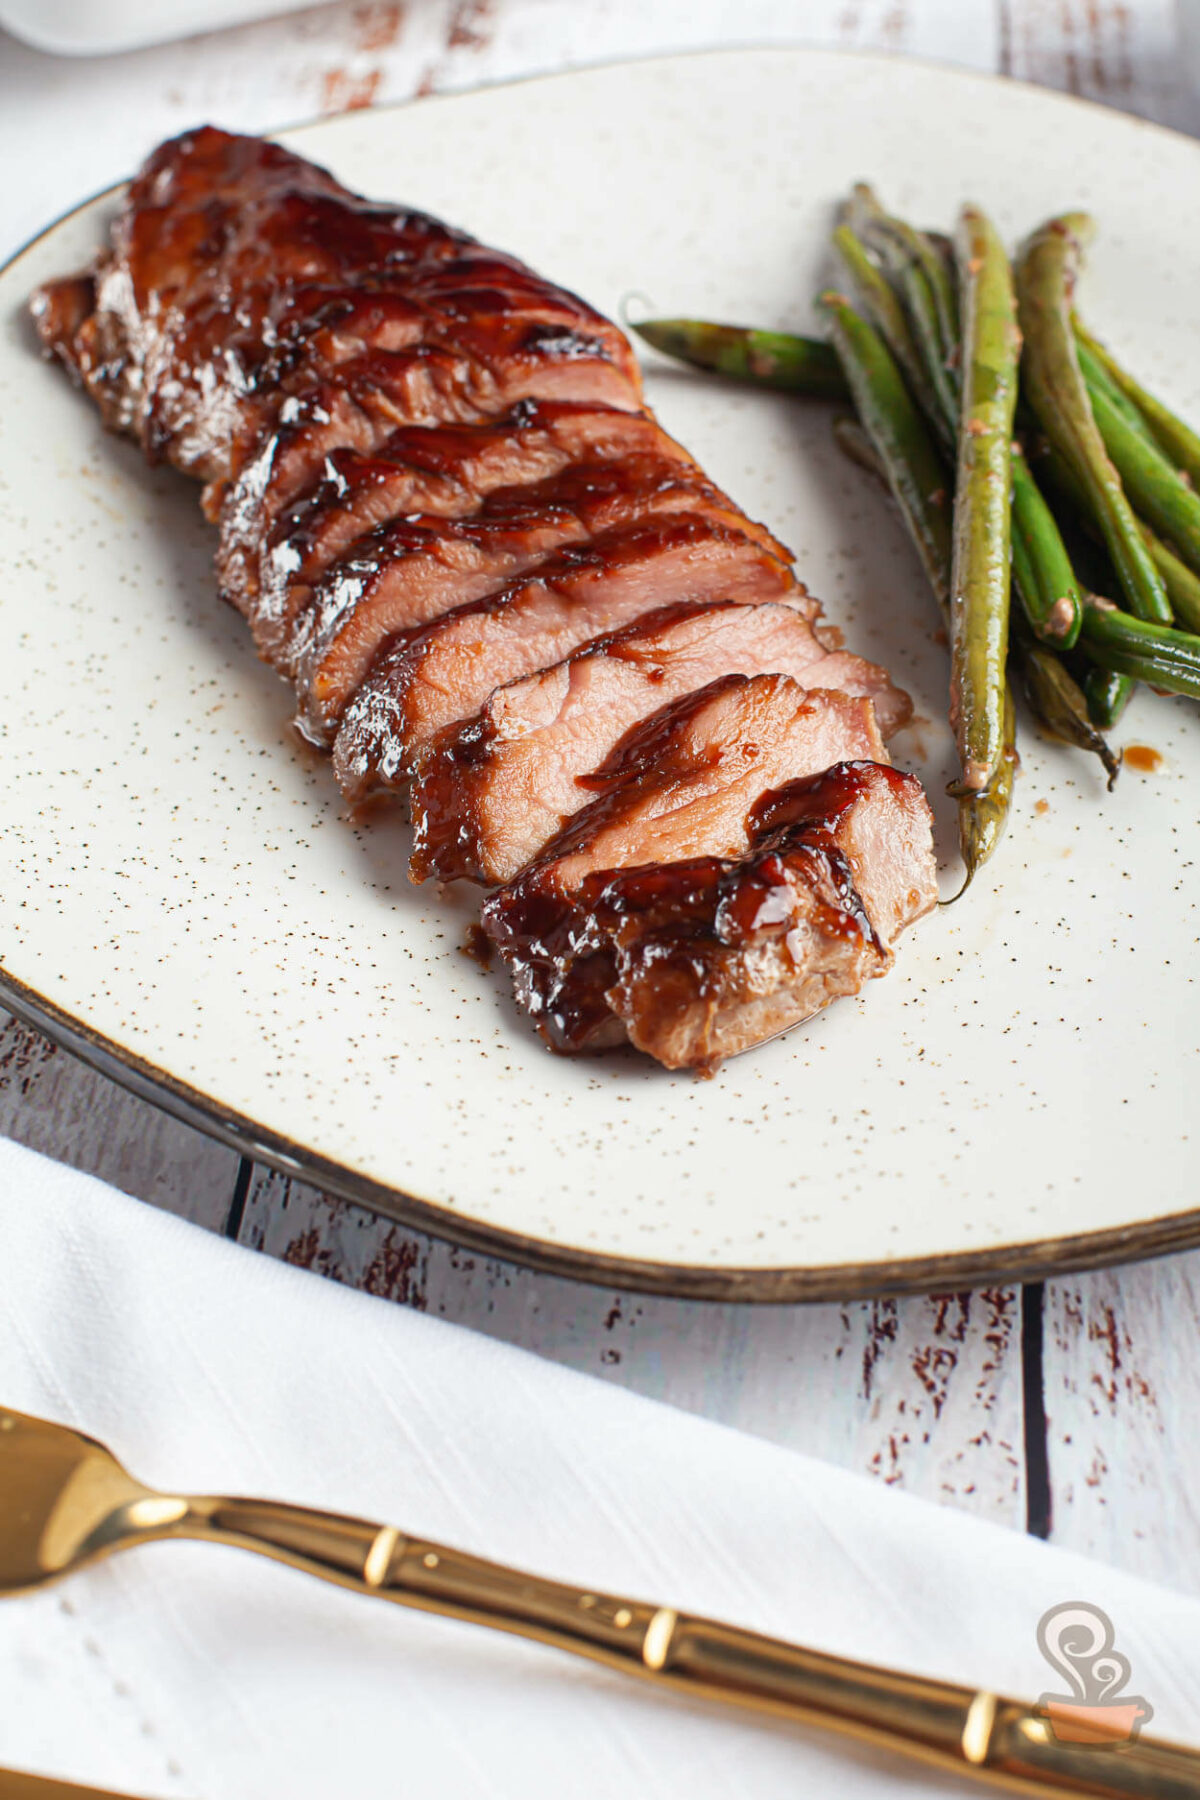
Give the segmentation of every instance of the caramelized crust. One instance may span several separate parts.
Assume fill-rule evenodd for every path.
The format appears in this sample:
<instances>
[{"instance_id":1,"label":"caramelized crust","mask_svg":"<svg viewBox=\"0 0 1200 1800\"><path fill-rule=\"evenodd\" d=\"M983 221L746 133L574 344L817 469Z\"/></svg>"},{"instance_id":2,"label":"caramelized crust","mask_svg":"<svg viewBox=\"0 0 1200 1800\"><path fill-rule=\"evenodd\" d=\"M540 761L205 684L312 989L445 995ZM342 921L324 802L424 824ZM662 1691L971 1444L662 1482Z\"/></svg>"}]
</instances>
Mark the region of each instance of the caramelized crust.
<instances>
[{"instance_id":1,"label":"caramelized crust","mask_svg":"<svg viewBox=\"0 0 1200 1800\"><path fill-rule=\"evenodd\" d=\"M583 649L559 664L495 690L475 719L444 734L421 758L409 800L415 836L411 873L415 879L468 877L490 883L511 880L557 830L589 802L588 775L616 752L625 736L650 714L727 673L788 675L805 686L870 696L884 734L903 723L909 709L882 670L844 652L828 652L798 610L777 604L748 606L728 601L706 606L688 603L649 616Z\"/></svg>"},{"instance_id":2,"label":"caramelized crust","mask_svg":"<svg viewBox=\"0 0 1200 1800\"><path fill-rule=\"evenodd\" d=\"M96 264L91 310L68 334L62 323L71 306L59 287L46 288L34 308L45 342L84 382L110 427L137 435L151 459L166 458L206 480L226 481L283 399L355 364L395 385L387 363L426 347L458 364L454 381L482 389L471 397L480 411L499 410L537 389L542 371L562 394L582 368L587 396L637 408L641 401L637 366L622 333L575 297L543 281L517 261L420 212L368 201L348 192L330 174L277 145L204 127L161 145L142 167L113 232L112 250Z\"/></svg>"},{"instance_id":3,"label":"caramelized crust","mask_svg":"<svg viewBox=\"0 0 1200 1800\"><path fill-rule=\"evenodd\" d=\"M774 1036L889 969L894 937L935 905L929 808L915 778L872 762L851 761L791 784L751 814L749 853L589 873L569 900L540 885L497 896L485 906L485 927L510 966L519 999L550 1046L568 1054L609 1048L627 1040L670 1068L712 1069L722 1059Z\"/></svg>"},{"instance_id":4,"label":"caramelized crust","mask_svg":"<svg viewBox=\"0 0 1200 1800\"><path fill-rule=\"evenodd\" d=\"M334 747L335 774L351 800L382 789L404 787L419 755L449 724L474 716L496 687L559 661L581 645L679 599L705 604L735 593L747 601L781 600L809 613L813 605L783 564L740 530L686 512L644 521L560 555L529 581L441 617L423 631L402 637L385 649L345 713Z\"/></svg>"}]
</instances>

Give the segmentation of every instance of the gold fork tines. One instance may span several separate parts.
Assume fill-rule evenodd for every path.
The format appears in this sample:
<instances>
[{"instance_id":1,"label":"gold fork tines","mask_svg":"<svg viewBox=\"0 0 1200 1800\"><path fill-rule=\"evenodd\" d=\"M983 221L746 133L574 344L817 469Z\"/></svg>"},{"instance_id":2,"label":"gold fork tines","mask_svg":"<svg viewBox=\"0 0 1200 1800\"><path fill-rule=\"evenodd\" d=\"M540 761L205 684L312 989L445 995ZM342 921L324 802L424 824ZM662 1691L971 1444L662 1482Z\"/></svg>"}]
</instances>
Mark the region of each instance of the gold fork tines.
<instances>
[{"instance_id":1,"label":"gold fork tines","mask_svg":"<svg viewBox=\"0 0 1200 1800\"><path fill-rule=\"evenodd\" d=\"M367 1521L264 1500L163 1495L134 1480L102 1444L72 1429L0 1409L0 1595L37 1587L118 1550L157 1538L190 1538L252 1550L358 1592L532 1638L696 1697L740 1705L847 1734L861 1741L1029 1795L1090 1797L1094 1800L1196 1800L1200 1792L1200 1752L1143 1738L1116 1748L1059 1742L1046 1718L1018 1700L843 1659L669 1608L547 1580Z\"/></svg>"}]
</instances>

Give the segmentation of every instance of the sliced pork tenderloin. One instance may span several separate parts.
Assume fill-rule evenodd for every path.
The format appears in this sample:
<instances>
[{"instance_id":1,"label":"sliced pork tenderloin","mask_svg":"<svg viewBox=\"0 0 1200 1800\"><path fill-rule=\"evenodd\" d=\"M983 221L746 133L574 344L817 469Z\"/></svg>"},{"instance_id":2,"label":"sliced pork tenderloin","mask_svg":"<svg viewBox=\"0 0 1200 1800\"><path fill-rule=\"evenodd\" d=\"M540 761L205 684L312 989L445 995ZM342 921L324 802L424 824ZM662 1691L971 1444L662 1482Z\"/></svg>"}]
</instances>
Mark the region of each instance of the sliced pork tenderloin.
<instances>
[{"instance_id":1,"label":"sliced pork tenderloin","mask_svg":"<svg viewBox=\"0 0 1200 1800\"><path fill-rule=\"evenodd\" d=\"M695 468L693 461L649 416L581 401L524 401L497 422L407 426L390 431L372 452L345 446L321 453L313 480L283 507L276 503L284 482L238 509L231 504L224 517L218 567L224 595L248 617L258 608L261 591L265 610L278 613L285 608L285 589L294 584L309 585L362 534L401 516L423 513L452 518L470 516L494 490L544 481L571 464L655 452Z\"/></svg>"},{"instance_id":2,"label":"sliced pork tenderloin","mask_svg":"<svg viewBox=\"0 0 1200 1800\"><path fill-rule=\"evenodd\" d=\"M630 730L664 706L726 674L786 674L802 685L870 697L884 738L906 721L912 706L881 669L845 652L828 652L800 612L782 604L748 606L730 601L709 605L687 603L650 616L573 654L568 660L495 690L475 719L444 734L421 758L409 798L415 834L410 873L414 879L468 877L490 884L511 880L569 818L592 800L586 778L607 760Z\"/></svg>"},{"instance_id":3,"label":"sliced pork tenderloin","mask_svg":"<svg viewBox=\"0 0 1200 1800\"><path fill-rule=\"evenodd\" d=\"M649 456L565 468L548 482L492 493L477 512L464 520L400 519L364 536L326 572L295 615L279 620L256 613L250 619L261 651L295 681L299 700L298 723L314 743L331 743L345 706L366 676L378 649L398 633L420 628L438 615L500 590L563 546L582 543L651 517L679 514L740 532L746 522L730 501L688 465Z\"/></svg>"},{"instance_id":4,"label":"sliced pork tenderloin","mask_svg":"<svg viewBox=\"0 0 1200 1800\"><path fill-rule=\"evenodd\" d=\"M630 734L591 780L598 797L565 825L521 875L483 902L482 925L510 968L517 998L555 1049L590 1048L618 1042L625 1033L601 1004L608 967L590 924L589 876L711 858L739 861L753 848L753 814L764 794L844 761L888 761L870 701L824 690L807 690L783 675L731 675L673 703ZM588 1027L571 1023L577 1015L592 1018Z\"/></svg>"},{"instance_id":5,"label":"sliced pork tenderloin","mask_svg":"<svg viewBox=\"0 0 1200 1800\"><path fill-rule=\"evenodd\" d=\"M848 761L786 786L753 809L747 823L752 846L743 858L708 857L587 875L570 912L525 908L526 932L507 951L521 997L554 1049L575 1053L629 1042L669 1068L713 1069L721 1060L770 1039L891 968L895 936L933 908L937 899L929 807L915 778L871 761Z\"/></svg>"},{"instance_id":6,"label":"sliced pork tenderloin","mask_svg":"<svg viewBox=\"0 0 1200 1800\"><path fill-rule=\"evenodd\" d=\"M64 331L68 307L63 284L49 284L34 304L45 344L86 386L111 428L134 433L152 458L165 457L201 479L223 481L232 473L238 450L262 426L263 408L299 374L305 386L348 356L433 342L455 351L475 360L512 361L517 386L537 379L534 364L591 369L598 397L636 407L641 404L636 361L622 333L578 298L539 280L526 266L417 211L369 202L345 190L329 173L275 145L205 127L160 145L139 171L113 229L111 248L96 261L89 312ZM359 297L380 293L374 315ZM340 311L344 330L331 337Z\"/></svg>"},{"instance_id":7,"label":"sliced pork tenderloin","mask_svg":"<svg viewBox=\"0 0 1200 1800\"><path fill-rule=\"evenodd\" d=\"M705 517L682 513L654 517L557 556L531 579L483 601L442 616L422 632L401 637L381 655L345 711L334 746L334 774L352 803L381 790L404 788L420 753L450 724L473 717L497 687L560 661L584 644L674 602L711 603L735 595L746 602L783 601L813 619L820 609L781 561L741 531Z\"/></svg>"}]
</instances>

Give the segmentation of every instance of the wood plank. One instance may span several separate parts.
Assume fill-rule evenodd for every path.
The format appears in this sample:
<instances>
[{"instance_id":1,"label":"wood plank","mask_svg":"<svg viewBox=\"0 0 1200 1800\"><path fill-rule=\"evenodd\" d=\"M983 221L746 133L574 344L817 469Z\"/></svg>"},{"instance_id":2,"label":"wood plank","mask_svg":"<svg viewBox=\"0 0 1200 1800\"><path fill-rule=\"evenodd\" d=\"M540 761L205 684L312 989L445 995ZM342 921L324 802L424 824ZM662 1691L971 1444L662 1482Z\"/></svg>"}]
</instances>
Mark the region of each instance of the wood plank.
<instances>
[{"instance_id":1,"label":"wood plank","mask_svg":"<svg viewBox=\"0 0 1200 1800\"><path fill-rule=\"evenodd\" d=\"M1018 1302L1016 1289L815 1306L757 1306L678 1301L574 1283L459 1250L260 1168L251 1185L239 1241L326 1276L485 1332L605 1379L1002 1523L1022 1528L1025 1516Z\"/></svg>"},{"instance_id":2,"label":"wood plank","mask_svg":"<svg viewBox=\"0 0 1200 1800\"><path fill-rule=\"evenodd\" d=\"M75 1059L29 1027L0 1011L0 1134L109 1182L125 1192L215 1230L224 1228L239 1163L237 1155L195 1130L175 1121Z\"/></svg>"},{"instance_id":3,"label":"wood plank","mask_svg":"<svg viewBox=\"0 0 1200 1800\"><path fill-rule=\"evenodd\" d=\"M998 17L1000 40L998 65L1005 74L1067 92L1183 129L1194 128L1198 121L1196 103L1180 73L1177 43L1177 24L1174 0L1140 0L1133 7L1124 0L999 0Z\"/></svg>"},{"instance_id":4,"label":"wood plank","mask_svg":"<svg viewBox=\"0 0 1200 1800\"><path fill-rule=\"evenodd\" d=\"M1200 1593L1200 1493L1192 1476L1200 1402L1200 1251L1171 1258L1047 1282L1044 1351L1053 1541L1163 1583Z\"/></svg>"}]
</instances>

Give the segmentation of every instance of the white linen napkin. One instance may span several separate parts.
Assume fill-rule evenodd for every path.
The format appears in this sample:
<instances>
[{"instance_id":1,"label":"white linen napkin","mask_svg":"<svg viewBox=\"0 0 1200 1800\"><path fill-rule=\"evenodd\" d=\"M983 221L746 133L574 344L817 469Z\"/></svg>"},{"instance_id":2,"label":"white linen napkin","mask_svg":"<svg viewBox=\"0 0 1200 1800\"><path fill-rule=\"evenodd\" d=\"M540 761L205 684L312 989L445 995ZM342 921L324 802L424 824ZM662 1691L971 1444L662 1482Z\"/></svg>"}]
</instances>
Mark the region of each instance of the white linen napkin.
<instances>
[{"instance_id":1,"label":"white linen napkin","mask_svg":"<svg viewBox=\"0 0 1200 1800\"><path fill-rule=\"evenodd\" d=\"M139 1477L171 1490L258 1493L359 1514L559 1577L726 1618L829 1650L1031 1697L1057 1686L1034 1641L1038 1617L1054 1603L1083 1599L1107 1610L1161 1735L1200 1741L1200 1603L559 1367L532 1355L247 1252L0 1140L0 1403L74 1424L107 1441ZM45 1592L0 1601L0 1763L165 1797L444 1800L605 1800L631 1790L667 1797L775 1800L838 1789L839 1800L968 1793L967 1785L809 1731L679 1699L539 1646L344 1593L258 1558L193 1544L159 1544L131 1552Z\"/></svg>"}]
</instances>

